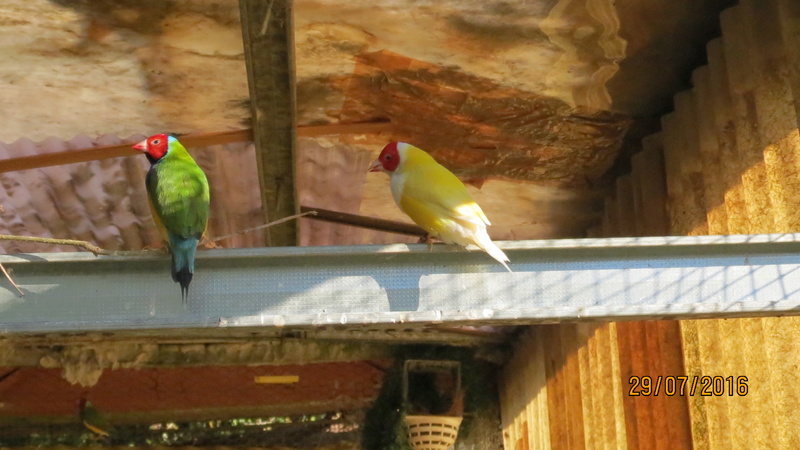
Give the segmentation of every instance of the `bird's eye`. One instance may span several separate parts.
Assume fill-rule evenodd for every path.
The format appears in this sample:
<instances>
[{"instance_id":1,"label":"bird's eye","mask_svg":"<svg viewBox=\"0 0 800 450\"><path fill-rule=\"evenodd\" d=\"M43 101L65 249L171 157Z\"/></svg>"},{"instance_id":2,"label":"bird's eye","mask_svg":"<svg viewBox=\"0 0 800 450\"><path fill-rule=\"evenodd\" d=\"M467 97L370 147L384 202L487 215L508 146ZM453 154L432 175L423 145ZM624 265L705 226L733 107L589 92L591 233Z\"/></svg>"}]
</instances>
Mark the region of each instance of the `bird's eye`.
<instances>
[{"instance_id":1,"label":"bird's eye","mask_svg":"<svg viewBox=\"0 0 800 450\"><path fill-rule=\"evenodd\" d=\"M152 141L153 146L154 145L158 145L160 142L160 140L158 139L156 139Z\"/></svg>"},{"instance_id":2,"label":"bird's eye","mask_svg":"<svg viewBox=\"0 0 800 450\"><path fill-rule=\"evenodd\" d=\"M389 154L388 153L385 157L386 160L388 161L392 159L392 156Z\"/></svg>"}]
</instances>

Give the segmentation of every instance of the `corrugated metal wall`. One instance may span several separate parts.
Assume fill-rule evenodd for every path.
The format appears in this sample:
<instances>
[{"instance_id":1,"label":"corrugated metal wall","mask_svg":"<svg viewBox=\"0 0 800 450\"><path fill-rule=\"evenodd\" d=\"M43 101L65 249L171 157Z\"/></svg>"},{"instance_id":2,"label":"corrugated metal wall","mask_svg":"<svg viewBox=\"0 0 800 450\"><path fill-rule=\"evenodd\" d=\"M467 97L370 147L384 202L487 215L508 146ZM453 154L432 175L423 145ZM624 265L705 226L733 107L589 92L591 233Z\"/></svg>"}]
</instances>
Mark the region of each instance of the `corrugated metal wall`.
<instances>
[{"instance_id":1,"label":"corrugated metal wall","mask_svg":"<svg viewBox=\"0 0 800 450\"><path fill-rule=\"evenodd\" d=\"M800 448L800 371L800 318L776 318L631 322L535 326L524 335L503 375L501 395L505 449L554 448ZM662 131L643 140L643 151L632 159L632 174L618 179L615 194L607 199L603 224L589 232L594 236L618 236L732 234L800 232L800 3L795 0L744 0L721 15L723 37L708 43L708 64L692 73L693 89L674 95L675 111L662 117Z\"/></svg>"}]
</instances>

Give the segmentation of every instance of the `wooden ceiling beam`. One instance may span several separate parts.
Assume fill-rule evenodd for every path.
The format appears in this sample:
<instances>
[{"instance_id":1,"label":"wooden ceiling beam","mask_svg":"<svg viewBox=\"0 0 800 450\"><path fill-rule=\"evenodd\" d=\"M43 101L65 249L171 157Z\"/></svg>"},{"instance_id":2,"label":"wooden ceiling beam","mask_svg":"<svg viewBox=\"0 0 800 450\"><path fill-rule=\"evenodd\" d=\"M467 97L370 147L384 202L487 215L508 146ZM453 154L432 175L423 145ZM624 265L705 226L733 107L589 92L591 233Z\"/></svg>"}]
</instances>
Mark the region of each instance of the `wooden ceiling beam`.
<instances>
[{"instance_id":1,"label":"wooden ceiling beam","mask_svg":"<svg viewBox=\"0 0 800 450\"><path fill-rule=\"evenodd\" d=\"M240 13L253 121L253 132L263 207L267 223L299 213L295 182L295 133L296 113L292 0L239 0ZM267 246L295 246L298 241L298 221L289 221L265 229Z\"/></svg>"},{"instance_id":2,"label":"wooden ceiling beam","mask_svg":"<svg viewBox=\"0 0 800 450\"><path fill-rule=\"evenodd\" d=\"M114 145L90 147L0 160L0 173L32 169L136 155L139 153L131 148L131 143ZM393 131L392 124L387 121L369 122L317 125L299 125L296 129L297 137L314 137L330 135L345 135L376 134ZM206 147L216 145L222 145L239 142L248 142L253 140L252 129L243 129L230 131L195 134L188 134L180 137L180 141L188 148Z\"/></svg>"},{"instance_id":3,"label":"wooden ceiling beam","mask_svg":"<svg viewBox=\"0 0 800 450\"><path fill-rule=\"evenodd\" d=\"M132 148L132 142L127 142L122 144L75 149L58 152L54 152L0 160L0 173L83 162L136 155L141 153ZM188 148L220 145L251 140L252 130L240 130L179 136L180 141Z\"/></svg>"}]
</instances>

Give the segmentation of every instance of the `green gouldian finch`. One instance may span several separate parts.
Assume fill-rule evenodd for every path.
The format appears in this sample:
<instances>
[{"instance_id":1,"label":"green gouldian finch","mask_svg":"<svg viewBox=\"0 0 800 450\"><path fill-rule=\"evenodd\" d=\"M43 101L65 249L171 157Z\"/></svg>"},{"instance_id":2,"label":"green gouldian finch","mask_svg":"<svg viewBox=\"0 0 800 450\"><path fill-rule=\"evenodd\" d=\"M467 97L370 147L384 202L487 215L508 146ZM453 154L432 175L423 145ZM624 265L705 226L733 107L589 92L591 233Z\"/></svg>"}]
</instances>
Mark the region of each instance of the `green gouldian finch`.
<instances>
[{"instance_id":1,"label":"green gouldian finch","mask_svg":"<svg viewBox=\"0 0 800 450\"><path fill-rule=\"evenodd\" d=\"M164 134L158 134L150 137L132 147L143 152L151 164L145 180L150 205L155 223L168 245L172 256L172 279L180 284L183 303L188 299L188 288L193 276L197 246L206 228L209 215L209 185L205 174L183 146L175 137Z\"/></svg>"}]
</instances>

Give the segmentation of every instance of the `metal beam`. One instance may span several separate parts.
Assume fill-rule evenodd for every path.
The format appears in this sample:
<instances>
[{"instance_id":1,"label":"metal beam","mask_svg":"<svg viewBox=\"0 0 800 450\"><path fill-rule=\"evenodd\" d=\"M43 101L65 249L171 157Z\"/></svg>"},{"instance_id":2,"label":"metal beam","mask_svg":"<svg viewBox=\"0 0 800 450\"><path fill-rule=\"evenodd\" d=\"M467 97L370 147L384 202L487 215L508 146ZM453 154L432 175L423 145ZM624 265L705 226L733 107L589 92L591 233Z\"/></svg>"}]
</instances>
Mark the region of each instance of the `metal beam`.
<instances>
[{"instance_id":1,"label":"metal beam","mask_svg":"<svg viewBox=\"0 0 800 450\"><path fill-rule=\"evenodd\" d=\"M260 248L200 251L187 309L182 308L178 290L168 275L168 257L95 257L88 253L23 254L0 257L27 295L21 299L4 280L0 287L0 330L5 333L180 328L254 327L259 329L334 326L374 329L432 324L510 325L585 320L719 317L797 314L800 310L800 234L773 235L672 237L499 242L511 260L511 274L482 252L458 250L452 246L436 245L430 253L425 245Z\"/></svg>"},{"instance_id":2,"label":"metal beam","mask_svg":"<svg viewBox=\"0 0 800 450\"><path fill-rule=\"evenodd\" d=\"M262 197L262 203L267 222L297 214L295 179L295 90L293 25L291 0L239 0L240 12L251 104L254 139ZM291 246L297 243L297 221L288 222L265 229L267 244L273 246Z\"/></svg>"}]
</instances>

